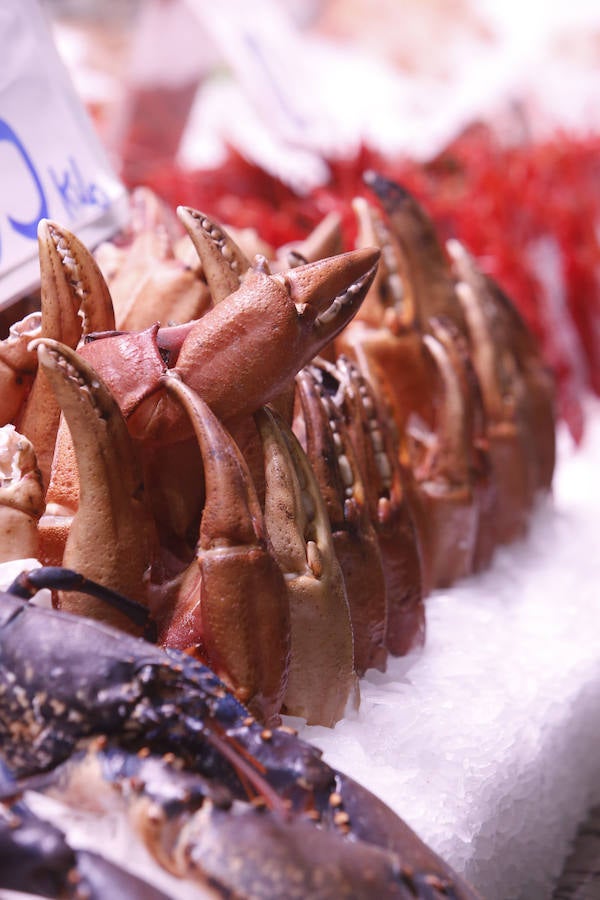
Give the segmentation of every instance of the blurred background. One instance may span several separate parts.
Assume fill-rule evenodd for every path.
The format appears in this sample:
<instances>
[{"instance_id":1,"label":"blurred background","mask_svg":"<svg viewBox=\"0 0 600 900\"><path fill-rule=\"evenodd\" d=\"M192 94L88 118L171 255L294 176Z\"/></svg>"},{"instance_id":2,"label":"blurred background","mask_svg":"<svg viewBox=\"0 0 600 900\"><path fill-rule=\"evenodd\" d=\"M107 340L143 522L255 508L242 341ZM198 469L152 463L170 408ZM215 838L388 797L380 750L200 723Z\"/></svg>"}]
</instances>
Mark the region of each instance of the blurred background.
<instances>
[{"instance_id":1,"label":"blurred background","mask_svg":"<svg viewBox=\"0 0 600 900\"><path fill-rule=\"evenodd\" d=\"M116 170L128 187L146 183L172 206L182 203L201 208L232 225L255 228L273 245L301 237L333 208L341 212L349 243L353 238L350 199L362 191L363 170L374 167L406 185L426 206L444 238L459 237L514 300L540 340L560 383L561 411L577 441L583 433L582 393L600 390L600 6L597 0L573 0L568 4L487 0L368 0L228 0L217 4L200 0L43 0L56 43Z\"/></svg>"}]
</instances>

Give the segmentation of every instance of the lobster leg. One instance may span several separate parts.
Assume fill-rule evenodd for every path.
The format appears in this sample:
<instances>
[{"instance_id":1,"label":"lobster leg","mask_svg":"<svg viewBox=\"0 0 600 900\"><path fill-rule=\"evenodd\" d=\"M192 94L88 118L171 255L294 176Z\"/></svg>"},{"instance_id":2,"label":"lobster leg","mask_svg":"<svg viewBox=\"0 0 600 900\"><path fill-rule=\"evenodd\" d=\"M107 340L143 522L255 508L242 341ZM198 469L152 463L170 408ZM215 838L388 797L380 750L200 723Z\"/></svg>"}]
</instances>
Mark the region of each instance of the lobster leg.
<instances>
[{"instance_id":1,"label":"lobster leg","mask_svg":"<svg viewBox=\"0 0 600 900\"><path fill-rule=\"evenodd\" d=\"M108 896L125 896L131 900L169 900L167 895L95 853L72 849L59 829L35 815L22 800L9 805L0 803L0 888L49 897L63 897L67 900L84 897L88 900L103 900Z\"/></svg>"},{"instance_id":2,"label":"lobster leg","mask_svg":"<svg viewBox=\"0 0 600 900\"><path fill-rule=\"evenodd\" d=\"M353 662L353 635L342 573L335 555L327 513L312 469L294 435L282 419L266 408L255 415L264 448L266 489L265 517L270 543L284 573L289 597L291 625L291 663L284 707L287 714L302 716L311 724L333 725L343 714L348 701L358 691Z\"/></svg>"}]
</instances>

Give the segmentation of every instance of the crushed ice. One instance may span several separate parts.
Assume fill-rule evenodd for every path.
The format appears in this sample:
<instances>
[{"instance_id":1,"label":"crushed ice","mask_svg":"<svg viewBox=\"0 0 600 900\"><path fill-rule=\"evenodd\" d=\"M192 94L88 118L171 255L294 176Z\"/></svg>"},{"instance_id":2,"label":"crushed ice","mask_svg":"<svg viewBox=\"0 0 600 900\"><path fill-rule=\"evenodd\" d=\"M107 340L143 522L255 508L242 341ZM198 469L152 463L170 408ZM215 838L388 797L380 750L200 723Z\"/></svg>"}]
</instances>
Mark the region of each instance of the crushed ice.
<instances>
[{"instance_id":1,"label":"crushed ice","mask_svg":"<svg viewBox=\"0 0 600 900\"><path fill-rule=\"evenodd\" d=\"M425 650L402 660L391 660L386 675L371 670L361 683L362 701L360 711L331 729L303 726L300 734L323 749L326 760L361 782L388 803L426 841L489 900L548 898L579 822L590 805L600 801L600 531L597 519L600 509L600 402L589 401L585 444L575 451L565 433L559 435L559 462L552 499L539 503L528 539L498 552L491 570L431 596L427 602L428 635Z\"/></svg>"},{"instance_id":2,"label":"crushed ice","mask_svg":"<svg viewBox=\"0 0 600 900\"><path fill-rule=\"evenodd\" d=\"M371 670L361 682L362 708L332 729L302 726L300 735L322 748L326 761L348 773L386 801L426 841L489 900L545 900L562 866L577 825L592 803L600 803L600 539L597 518L600 507L600 402L589 400L585 444L576 451L561 430L553 500L539 503L528 539L498 552L491 570L431 596L427 601L428 635L425 651L390 661L386 675ZM0 566L0 584L6 587L21 570L40 564L23 560ZM103 836L103 852L122 862L117 850L122 843ZM69 834L75 846L86 845L74 816Z\"/></svg>"}]
</instances>

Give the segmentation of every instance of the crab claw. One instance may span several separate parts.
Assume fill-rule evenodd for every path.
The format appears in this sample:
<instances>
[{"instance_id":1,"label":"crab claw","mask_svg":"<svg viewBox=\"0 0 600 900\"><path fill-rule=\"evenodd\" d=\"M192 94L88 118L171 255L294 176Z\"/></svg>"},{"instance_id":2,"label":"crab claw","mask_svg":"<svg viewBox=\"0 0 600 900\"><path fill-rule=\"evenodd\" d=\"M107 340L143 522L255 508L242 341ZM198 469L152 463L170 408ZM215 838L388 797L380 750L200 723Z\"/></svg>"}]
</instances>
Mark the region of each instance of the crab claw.
<instances>
[{"instance_id":1,"label":"crab claw","mask_svg":"<svg viewBox=\"0 0 600 900\"><path fill-rule=\"evenodd\" d=\"M33 383L37 368L37 354L29 348L30 341L41 335L41 318L39 312L33 312L10 327L9 336L0 342L0 426L16 422Z\"/></svg>"},{"instance_id":2,"label":"crab claw","mask_svg":"<svg viewBox=\"0 0 600 900\"><path fill-rule=\"evenodd\" d=\"M58 341L71 348L76 348L82 335L92 330L115 328L112 302L105 281L90 252L70 231L53 221L42 219L37 227L42 291L41 296L41 337ZM45 485L48 483L60 415L60 411L44 372L39 371L19 421L19 429L33 442Z\"/></svg>"},{"instance_id":3,"label":"crab claw","mask_svg":"<svg viewBox=\"0 0 600 900\"><path fill-rule=\"evenodd\" d=\"M322 360L316 360L311 369L319 375L323 388L342 412L362 475L371 518L379 541L387 594L387 610L385 644L390 653L397 656L406 654L410 649L423 644L425 635L425 613L423 601L420 548L404 482L409 477L399 463L397 442L392 432L391 415L353 361L341 355L334 366Z\"/></svg>"},{"instance_id":4,"label":"crab claw","mask_svg":"<svg viewBox=\"0 0 600 900\"><path fill-rule=\"evenodd\" d=\"M111 394L94 370L73 350L55 341L43 338L38 344L39 359L70 430L78 470L70 475L79 482L79 501L66 541L63 564L104 585L139 602L146 603L146 581L155 543L153 528L142 500L143 488L141 469L135 455L123 416ZM108 619L105 604L80 594L60 594L60 608L101 619ZM52 530L68 528L69 521L55 521L49 510L40 527L51 533L44 538L52 544ZM113 623L126 630L131 630L130 619L112 610Z\"/></svg>"},{"instance_id":5,"label":"crab claw","mask_svg":"<svg viewBox=\"0 0 600 900\"><path fill-rule=\"evenodd\" d=\"M353 665L353 634L342 572L335 555L327 513L314 475L307 459L292 431L278 415L266 408L256 413L255 418L264 446L266 491L265 502L265 520L273 553L284 573L289 597L291 626L291 659L288 683L283 708L288 714L302 716L311 724L333 725L342 716L350 698L357 702L358 685Z\"/></svg>"},{"instance_id":6,"label":"crab claw","mask_svg":"<svg viewBox=\"0 0 600 900\"><path fill-rule=\"evenodd\" d=\"M387 614L387 598L383 566L377 536L370 518L364 484L357 460L340 412L319 385L319 380L312 367L305 367L296 378L301 408L302 429L305 433L305 452L316 476L331 524L334 551L342 569L350 611L354 640L354 666L359 677L371 666L385 671L387 655L384 643Z\"/></svg>"},{"instance_id":7,"label":"crab claw","mask_svg":"<svg viewBox=\"0 0 600 900\"><path fill-rule=\"evenodd\" d=\"M462 338L449 320L435 319L430 323L434 334L424 335L423 342L436 366L438 374L438 397L436 423L431 431L415 418L409 421L408 431L412 449L412 468L418 488L414 511L422 546L425 589L445 587L472 572L479 524L479 508L476 501L474 475L474 453L473 398L458 344Z\"/></svg>"},{"instance_id":8,"label":"crab claw","mask_svg":"<svg viewBox=\"0 0 600 900\"><path fill-rule=\"evenodd\" d=\"M404 270L402 252L389 227L373 206L364 198L358 197L353 200L352 206L356 217L358 229L356 243L356 247L377 246L381 251L381 261L375 278L358 314L359 320L375 328L386 326L395 334L415 326L417 319L413 286L411 282L403 278Z\"/></svg>"},{"instance_id":9,"label":"crab claw","mask_svg":"<svg viewBox=\"0 0 600 900\"><path fill-rule=\"evenodd\" d=\"M131 228L130 239L126 246L116 247L112 244L102 244L95 254L106 276L114 303L117 328L131 330L143 330L155 322L178 323L186 322L203 314L211 304L206 286L196 266L178 256L176 243L180 229L176 218L149 189L137 188L131 196Z\"/></svg>"},{"instance_id":10,"label":"crab claw","mask_svg":"<svg viewBox=\"0 0 600 900\"><path fill-rule=\"evenodd\" d=\"M113 390L134 436L145 441L174 442L189 437L190 428L178 405L160 389L160 376L169 364L192 389L198 393L220 420L227 422L251 413L286 389L296 374L352 317L358 308L375 274L379 254L378 250L361 250L269 276L260 260L246 275L239 289L224 299L197 321L169 331L169 344L159 346L153 334L131 363L131 344L138 337L127 334L108 335L85 346L82 351ZM116 376L123 368L127 370L131 396L123 399Z\"/></svg>"},{"instance_id":11,"label":"crab claw","mask_svg":"<svg viewBox=\"0 0 600 900\"><path fill-rule=\"evenodd\" d=\"M494 422L510 417L506 400L515 389L504 385L504 397L497 397L498 378L502 376L515 382L520 379L524 386L521 401L524 422L530 423L528 439L534 451L534 480L536 489L548 490L551 486L556 457L555 434L555 385L552 375L543 362L534 337L525 324L516 308L493 280L479 271L474 260L458 241L454 240L447 243L448 252L461 281L457 287L457 292L465 313L472 344L472 353L478 367L478 372L487 399L494 407L489 411ZM501 372L502 367L506 368L509 358L513 368L513 373Z\"/></svg>"},{"instance_id":12,"label":"crab claw","mask_svg":"<svg viewBox=\"0 0 600 900\"><path fill-rule=\"evenodd\" d=\"M356 312L374 277L380 251L369 249L344 254L273 275L266 274L260 264L249 270L239 288L196 323L184 340L177 362L176 371L208 404L216 415L225 421L255 410L284 389L300 368L304 365L343 328Z\"/></svg>"},{"instance_id":13,"label":"crab claw","mask_svg":"<svg viewBox=\"0 0 600 900\"><path fill-rule=\"evenodd\" d=\"M0 562L22 558L36 558L38 554L38 540L37 523L44 509L44 492L34 450L29 440L15 430L14 426L8 424L0 428Z\"/></svg>"},{"instance_id":14,"label":"crab claw","mask_svg":"<svg viewBox=\"0 0 600 900\"><path fill-rule=\"evenodd\" d=\"M184 574L170 618L162 636L162 643L179 649L196 648L201 656L233 689L238 697L262 721L272 720L280 710L287 679L290 632L287 593L282 573L267 549L260 506L245 462L233 440L204 402L172 372L164 378L166 387L184 407L191 420L202 454L206 495L195 558Z\"/></svg>"},{"instance_id":15,"label":"crab claw","mask_svg":"<svg viewBox=\"0 0 600 900\"><path fill-rule=\"evenodd\" d=\"M217 304L239 288L243 276L252 264L230 235L216 222L200 211L180 205L177 210L178 217L186 229L200 259L204 275L208 285L213 303Z\"/></svg>"},{"instance_id":16,"label":"crab claw","mask_svg":"<svg viewBox=\"0 0 600 900\"><path fill-rule=\"evenodd\" d=\"M41 308L43 336L58 340L71 347L76 346L82 334L114 329L115 325L113 306L108 286L92 254L74 234L54 221L42 219L38 226L38 240L42 290Z\"/></svg>"},{"instance_id":17,"label":"crab claw","mask_svg":"<svg viewBox=\"0 0 600 900\"><path fill-rule=\"evenodd\" d=\"M277 249L277 255L276 264L278 268L292 268L298 265L323 259L341 253L343 243L341 227L341 218L338 212L330 211L307 236L304 240L289 243ZM370 242L367 246L373 246L375 242Z\"/></svg>"},{"instance_id":18,"label":"crab claw","mask_svg":"<svg viewBox=\"0 0 600 900\"><path fill-rule=\"evenodd\" d=\"M365 172L364 180L380 200L387 214L391 233L401 254L404 284L410 286L418 322L423 328L432 316L449 316L464 332L464 322L461 308L455 295L453 278L433 224L423 208L405 188L375 172Z\"/></svg>"}]
</instances>

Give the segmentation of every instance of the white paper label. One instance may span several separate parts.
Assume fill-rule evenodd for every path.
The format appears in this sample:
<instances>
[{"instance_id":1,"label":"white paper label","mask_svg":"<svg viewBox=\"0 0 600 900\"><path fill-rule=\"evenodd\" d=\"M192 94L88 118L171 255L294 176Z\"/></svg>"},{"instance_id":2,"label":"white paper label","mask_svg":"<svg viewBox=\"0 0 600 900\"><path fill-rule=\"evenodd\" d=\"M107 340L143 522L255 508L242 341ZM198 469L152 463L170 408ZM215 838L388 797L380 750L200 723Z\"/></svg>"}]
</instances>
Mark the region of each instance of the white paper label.
<instances>
[{"instance_id":1,"label":"white paper label","mask_svg":"<svg viewBox=\"0 0 600 900\"><path fill-rule=\"evenodd\" d=\"M112 169L56 50L46 21L35 0L22 0L0 5L0 51L3 57L0 72L0 308L35 287L39 280L37 245L37 224L41 217L54 219L72 230L88 245L93 245L113 234L124 222L127 214L126 192Z\"/></svg>"}]
</instances>

